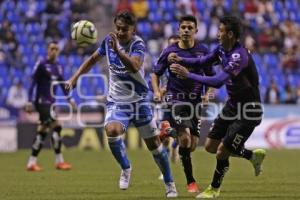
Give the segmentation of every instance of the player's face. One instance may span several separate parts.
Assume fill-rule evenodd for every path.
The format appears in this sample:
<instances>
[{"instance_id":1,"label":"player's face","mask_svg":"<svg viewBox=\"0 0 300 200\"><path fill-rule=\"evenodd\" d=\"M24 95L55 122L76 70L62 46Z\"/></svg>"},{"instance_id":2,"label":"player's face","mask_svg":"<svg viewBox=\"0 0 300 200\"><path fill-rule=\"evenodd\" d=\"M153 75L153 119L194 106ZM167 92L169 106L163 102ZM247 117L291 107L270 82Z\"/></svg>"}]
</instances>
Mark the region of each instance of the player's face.
<instances>
[{"instance_id":1,"label":"player's face","mask_svg":"<svg viewBox=\"0 0 300 200\"><path fill-rule=\"evenodd\" d=\"M55 61L59 53L59 49L57 44L53 43L50 43L48 47L48 57L49 59L54 61L54 59Z\"/></svg>"},{"instance_id":2,"label":"player's face","mask_svg":"<svg viewBox=\"0 0 300 200\"><path fill-rule=\"evenodd\" d=\"M197 32L197 28L194 22L188 21L184 21L180 24L179 31L179 35L181 40L183 41L194 40L194 36Z\"/></svg>"},{"instance_id":3,"label":"player's face","mask_svg":"<svg viewBox=\"0 0 300 200\"><path fill-rule=\"evenodd\" d=\"M135 32L135 27L127 24L122 20L116 20L115 27L115 32L119 41L121 44L125 44L129 42L132 38Z\"/></svg>"},{"instance_id":4,"label":"player's face","mask_svg":"<svg viewBox=\"0 0 300 200\"><path fill-rule=\"evenodd\" d=\"M226 30L225 25L221 23L219 27L218 36L218 38L220 45L225 46L228 44L229 39L228 32Z\"/></svg>"}]
</instances>

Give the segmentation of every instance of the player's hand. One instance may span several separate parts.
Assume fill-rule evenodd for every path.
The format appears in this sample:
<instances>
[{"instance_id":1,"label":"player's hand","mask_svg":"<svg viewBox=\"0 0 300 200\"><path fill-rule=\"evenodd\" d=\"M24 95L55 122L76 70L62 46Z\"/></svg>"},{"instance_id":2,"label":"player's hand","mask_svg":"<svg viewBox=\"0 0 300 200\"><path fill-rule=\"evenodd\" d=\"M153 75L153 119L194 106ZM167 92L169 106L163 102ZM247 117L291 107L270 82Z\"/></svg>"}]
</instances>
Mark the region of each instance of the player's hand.
<instances>
[{"instance_id":1,"label":"player's hand","mask_svg":"<svg viewBox=\"0 0 300 200\"><path fill-rule=\"evenodd\" d=\"M24 109L27 113L32 113L33 109L33 104L30 102L29 102L25 104Z\"/></svg>"},{"instance_id":2,"label":"player's hand","mask_svg":"<svg viewBox=\"0 0 300 200\"><path fill-rule=\"evenodd\" d=\"M162 97L165 96L166 92L167 94L167 90L166 87L161 87L163 88L159 88L160 92L160 93Z\"/></svg>"},{"instance_id":3,"label":"player's hand","mask_svg":"<svg viewBox=\"0 0 300 200\"><path fill-rule=\"evenodd\" d=\"M153 97L153 101L157 103L160 103L162 100L162 96L159 90L158 92L154 92Z\"/></svg>"},{"instance_id":4,"label":"player's hand","mask_svg":"<svg viewBox=\"0 0 300 200\"><path fill-rule=\"evenodd\" d=\"M184 67L179 64L177 64L173 63L170 67L171 71L176 74L177 74L177 77L182 79L186 79L188 77L189 71Z\"/></svg>"},{"instance_id":5,"label":"player's hand","mask_svg":"<svg viewBox=\"0 0 300 200\"><path fill-rule=\"evenodd\" d=\"M118 50L117 45L118 41L117 36L115 33L111 32L109 34L110 38L111 37L109 41L109 45L111 49L112 48L116 53Z\"/></svg>"},{"instance_id":6,"label":"player's hand","mask_svg":"<svg viewBox=\"0 0 300 200\"><path fill-rule=\"evenodd\" d=\"M176 54L178 53L170 53L168 56L168 62L171 63L177 63L181 61L183 59Z\"/></svg>"},{"instance_id":7,"label":"player's hand","mask_svg":"<svg viewBox=\"0 0 300 200\"><path fill-rule=\"evenodd\" d=\"M69 80L66 81L65 85L65 89L68 91L72 90L75 86L78 79L76 76L71 77Z\"/></svg>"}]
</instances>

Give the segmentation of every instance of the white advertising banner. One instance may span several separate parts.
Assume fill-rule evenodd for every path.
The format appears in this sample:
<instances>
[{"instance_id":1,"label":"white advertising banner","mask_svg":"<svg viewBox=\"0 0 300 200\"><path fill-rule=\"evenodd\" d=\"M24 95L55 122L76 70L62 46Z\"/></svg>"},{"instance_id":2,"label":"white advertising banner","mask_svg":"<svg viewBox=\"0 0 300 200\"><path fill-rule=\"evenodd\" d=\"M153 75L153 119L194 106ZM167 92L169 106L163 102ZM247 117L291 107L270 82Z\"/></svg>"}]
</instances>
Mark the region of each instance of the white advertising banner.
<instances>
[{"instance_id":1,"label":"white advertising banner","mask_svg":"<svg viewBox=\"0 0 300 200\"><path fill-rule=\"evenodd\" d=\"M17 129L14 127L2 127L1 125L0 130L0 152L13 152L17 150Z\"/></svg>"},{"instance_id":2,"label":"white advertising banner","mask_svg":"<svg viewBox=\"0 0 300 200\"><path fill-rule=\"evenodd\" d=\"M263 147L264 148L300 148L300 117L289 117L285 118L281 118L263 119L262 123L256 128L246 143L246 147L251 148Z\"/></svg>"}]
</instances>

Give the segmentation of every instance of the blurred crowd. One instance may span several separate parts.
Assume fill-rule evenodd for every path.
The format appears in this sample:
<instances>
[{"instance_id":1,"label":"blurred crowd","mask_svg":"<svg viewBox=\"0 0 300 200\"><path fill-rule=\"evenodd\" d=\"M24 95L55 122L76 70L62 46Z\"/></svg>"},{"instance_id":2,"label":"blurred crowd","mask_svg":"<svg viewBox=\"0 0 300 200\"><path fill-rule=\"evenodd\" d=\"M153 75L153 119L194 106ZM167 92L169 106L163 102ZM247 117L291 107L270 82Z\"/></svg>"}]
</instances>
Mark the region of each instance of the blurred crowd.
<instances>
[{"instance_id":1,"label":"blurred crowd","mask_svg":"<svg viewBox=\"0 0 300 200\"><path fill-rule=\"evenodd\" d=\"M197 17L198 21L198 28L197 39L212 49L217 45L217 35L219 24L219 19L225 15L232 14L240 17L243 25L243 33L242 42L253 54L260 74L262 90L262 96L266 103L287 103L291 104L300 103L300 46L298 45L300 41L300 13L298 12L300 8L300 2L296 0L212 0L126 0L120 0L116 7L115 12L125 9L131 10L137 16L139 23L137 28L139 33L147 42L150 57L147 66L152 66L165 44L167 38L177 31L178 27L176 20L182 15L187 14L191 14ZM273 85L277 85L278 95L274 95L273 89Z\"/></svg>"},{"instance_id":2,"label":"blurred crowd","mask_svg":"<svg viewBox=\"0 0 300 200\"><path fill-rule=\"evenodd\" d=\"M15 100L14 96L21 96L27 98L23 91L28 89L28 81L20 82L24 77L28 78L37 59L46 55L46 44L51 40L57 40L62 51L58 61L63 64L66 78L70 76L88 54L94 51L97 45L86 48L79 48L70 38L70 28L73 23L81 19L91 20L97 26L100 39L113 28L112 16L119 11L124 9L131 10L138 19L137 31L146 41L148 48L146 59L147 72L150 73L153 64L166 44L166 38L177 32L178 26L177 20L179 16L186 14L192 14L198 18L198 28L197 39L212 49L217 45L217 35L219 23L218 19L225 15L230 14L239 16L243 23L244 35L241 42L252 52L261 78L262 96L266 103L273 104L285 103L292 104L300 103L300 48L299 44L300 38L300 12L300 2L296 0L100 0L91 0L87 1L81 0L26 0L22 1L12 0L0 0L0 106L18 107L11 102ZM105 73L98 67L92 72L99 73ZM225 93L221 90L218 95L223 99ZM98 88L96 84L91 87ZM91 91L87 89L87 94Z\"/></svg>"}]
</instances>

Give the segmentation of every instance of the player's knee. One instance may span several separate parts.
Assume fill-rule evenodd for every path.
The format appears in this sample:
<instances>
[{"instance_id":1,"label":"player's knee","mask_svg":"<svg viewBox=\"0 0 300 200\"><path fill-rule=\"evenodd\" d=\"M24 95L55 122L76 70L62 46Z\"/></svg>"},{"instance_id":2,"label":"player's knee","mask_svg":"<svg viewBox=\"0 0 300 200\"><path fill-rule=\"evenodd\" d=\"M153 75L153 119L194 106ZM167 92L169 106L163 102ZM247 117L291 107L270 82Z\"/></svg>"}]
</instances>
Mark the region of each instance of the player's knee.
<instances>
[{"instance_id":1,"label":"player's knee","mask_svg":"<svg viewBox=\"0 0 300 200\"><path fill-rule=\"evenodd\" d=\"M148 150L152 151L156 149L161 145L161 140L160 142L159 136L153 136L155 137L145 138L144 137L144 141L148 149Z\"/></svg>"},{"instance_id":2,"label":"player's knee","mask_svg":"<svg viewBox=\"0 0 300 200\"><path fill-rule=\"evenodd\" d=\"M59 125L53 128L54 133L55 132L60 133L62 129L62 127L63 126Z\"/></svg>"},{"instance_id":3,"label":"player's knee","mask_svg":"<svg viewBox=\"0 0 300 200\"><path fill-rule=\"evenodd\" d=\"M43 124L40 124L37 129L37 132L47 132L49 128L49 127Z\"/></svg>"},{"instance_id":4,"label":"player's knee","mask_svg":"<svg viewBox=\"0 0 300 200\"><path fill-rule=\"evenodd\" d=\"M116 126L106 126L105 128L107 136L110 137L116 137L122 135L123 131L124 130L120 127Z\"/></svg>"},{"instance_id":5,"label":"player's knee","mask_svg":"<svg viewBox=\"0 0 300 200\"><path fill-rule=\"evenodd\" d=\"M179 143L181 147L186 147L186 148L190 147L191 140L189 136L190 135L183 135L179 137Z\"/></svg>"},{"instance_id":6,"label":"player's knee","mask_svg":"<svg viewBox=\"0 0 300 200\"><path fill-rule=\"evenodd\" d=\"M219 159L227 159L230 155L231 154L229 150L227 150L225 146L221 144L218 148L216 154L216 158Z\"/></svg>"},{"instance_id":7,"label":"player's knee","mask_svg":"<svg viewBox=\"0 0 300 200\"><path fill-rule=\"evenodd\" d=\"M191 141L190 150L191 152L195 151L198 145L199 139L198 137L194 136L193 135Z\"/></svg>"},{"instance_id":8,"label":"player's knee","mask_svg":"<svg viewBox=\"0 0 300 200\"><path fill-rule=\"evenodd\" d=\"M213 154L217 153L217 148L214 146L206 143L205 146L205 150L210 153L214 153Z\"/></svg>"}]
</instances>

